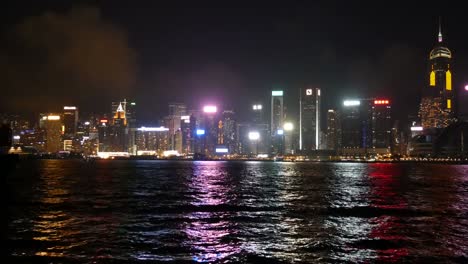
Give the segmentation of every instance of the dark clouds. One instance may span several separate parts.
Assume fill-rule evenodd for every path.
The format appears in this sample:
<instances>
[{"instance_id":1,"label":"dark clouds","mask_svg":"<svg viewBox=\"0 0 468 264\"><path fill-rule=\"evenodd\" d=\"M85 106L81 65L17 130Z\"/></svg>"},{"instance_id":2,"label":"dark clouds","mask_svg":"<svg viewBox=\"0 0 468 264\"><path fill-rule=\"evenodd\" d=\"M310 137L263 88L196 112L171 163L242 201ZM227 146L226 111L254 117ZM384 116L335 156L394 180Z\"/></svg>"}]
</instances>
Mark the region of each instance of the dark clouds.
<instances>
[{"instance_id":1,"label":"dark clouds","mask_svg":"<svg viewBox=\"0 0 468 264\"><path fill-rule=\"evenodd\" d=\"M67 104L86 105L86 101L99 102L98 98L118 98L130 95L135 84L136 78L136 71L135 52L129 47L126 33L116 26L102 19L97 8L89 7L75 7L64 13L45 12L41 15L26 18L20 23L9 28L4 34L4 47L1 52L0 71L7 74L1 82L3 94L0 100L3 108L19 112L32 111L43 111L58 110L60 106ZM96 110L103 108L95 104Z\"/></svg>"}]
</instances>

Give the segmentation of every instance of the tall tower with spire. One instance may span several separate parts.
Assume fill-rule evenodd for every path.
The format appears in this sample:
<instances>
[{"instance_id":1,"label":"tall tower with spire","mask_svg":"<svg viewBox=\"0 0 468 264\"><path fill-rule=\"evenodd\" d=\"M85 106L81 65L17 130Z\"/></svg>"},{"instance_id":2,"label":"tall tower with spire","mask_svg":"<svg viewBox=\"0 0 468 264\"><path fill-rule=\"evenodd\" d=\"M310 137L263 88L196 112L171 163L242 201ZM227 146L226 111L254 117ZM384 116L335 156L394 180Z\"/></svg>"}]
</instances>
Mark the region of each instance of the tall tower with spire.
<instances>
[{"instance_id":1,"label":"tall tower with spire","mask_svg":"<svg viewBox=\"0 0 468 264\"><path fill-rule=\"evenodd\" d=\"M439 31L436 46L430 51L429 58L428 86L424 88L419 113L423 128L444 128L454 121L455 121L454 108L454 94L452 90L452 74L451 70L452 54L450 50L444 45L441 27L441 22L439 18Z\"/></svg>"}]
</instances>

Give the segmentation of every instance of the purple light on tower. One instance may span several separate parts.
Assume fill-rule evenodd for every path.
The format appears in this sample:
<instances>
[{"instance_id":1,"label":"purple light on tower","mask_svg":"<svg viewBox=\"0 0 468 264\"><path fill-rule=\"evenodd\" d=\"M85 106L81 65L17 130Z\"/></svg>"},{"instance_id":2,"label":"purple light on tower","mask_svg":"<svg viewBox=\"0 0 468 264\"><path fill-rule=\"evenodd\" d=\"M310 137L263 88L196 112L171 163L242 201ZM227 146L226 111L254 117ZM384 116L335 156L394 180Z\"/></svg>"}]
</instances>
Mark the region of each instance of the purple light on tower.
<instances>
[{"instance_id":1,"label":"purple light on tower","mask_svg":"<svg viewBox=\"0 0 468 264\"><path fill-rule=\"evenodd\" d=\"M466 84L464 88L466 92L467 90L468 92L468 84L467 85Z\"/></svg>"},{"instance_id":2,"label":"purple light on tower","mask_svg":"<svg viewBox=\"0 0 468 264\"><path fill-rule=\"evenodd\" d=\"M207 105L203 107L203 112L206 113L216 113L217 111L217 107L213 105Z\"/></svg>"}]
</instances>

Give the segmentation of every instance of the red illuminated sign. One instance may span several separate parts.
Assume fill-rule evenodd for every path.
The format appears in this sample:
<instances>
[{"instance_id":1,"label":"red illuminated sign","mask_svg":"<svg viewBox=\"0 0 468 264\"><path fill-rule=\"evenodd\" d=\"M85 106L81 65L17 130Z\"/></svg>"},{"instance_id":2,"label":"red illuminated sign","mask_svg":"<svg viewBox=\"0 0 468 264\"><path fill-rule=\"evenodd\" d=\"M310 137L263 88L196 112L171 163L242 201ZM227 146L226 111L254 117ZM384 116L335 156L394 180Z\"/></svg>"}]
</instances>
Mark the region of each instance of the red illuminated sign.
<instances>
[{"instance_id":1,"label":"red illuminated sign","mask_svg":"<svg viewBox=\"0 0 468 264\"><path fill-rule=\"evenodd\" d=\"M106 123L109 121L106 119L101 119L100 122L102 123Z\"/></svg>"},{"instance_id":2,"label":"red illuminated sign","mask_svg":"<svg viewBox=\"0 0 468 264\"><path fill-rule=\"evenodd\" d=\"M387 105L389 104L389 100L374 100L374 104L377 105Z\"/></svg>"}]
</instances>

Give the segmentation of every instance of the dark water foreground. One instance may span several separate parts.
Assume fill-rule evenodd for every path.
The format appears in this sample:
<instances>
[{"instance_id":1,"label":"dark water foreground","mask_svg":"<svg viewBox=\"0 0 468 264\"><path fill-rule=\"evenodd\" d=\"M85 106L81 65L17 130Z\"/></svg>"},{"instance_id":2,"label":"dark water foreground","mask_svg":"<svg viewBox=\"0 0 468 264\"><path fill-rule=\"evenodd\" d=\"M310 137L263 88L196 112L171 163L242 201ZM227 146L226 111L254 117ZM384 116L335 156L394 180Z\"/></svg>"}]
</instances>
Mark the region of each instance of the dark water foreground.
<instances>
[{"instance_id":1,"label":"dark water foreground","mask_svg":"<svg viewBox=\"0 0 468 264\"><path fill-rule=\"evenodd\" d=\"M382 262L455 263L468 263L468 165L394 164L233 162L145 161L98 161L91 163L73 160L32 160L19 163L17 169L8 177L6 186L7 214L6 246L9 263L111 263L204 262L287 263L295 262L316 263L378 263Z\"/></svg>"}]
</instances>

